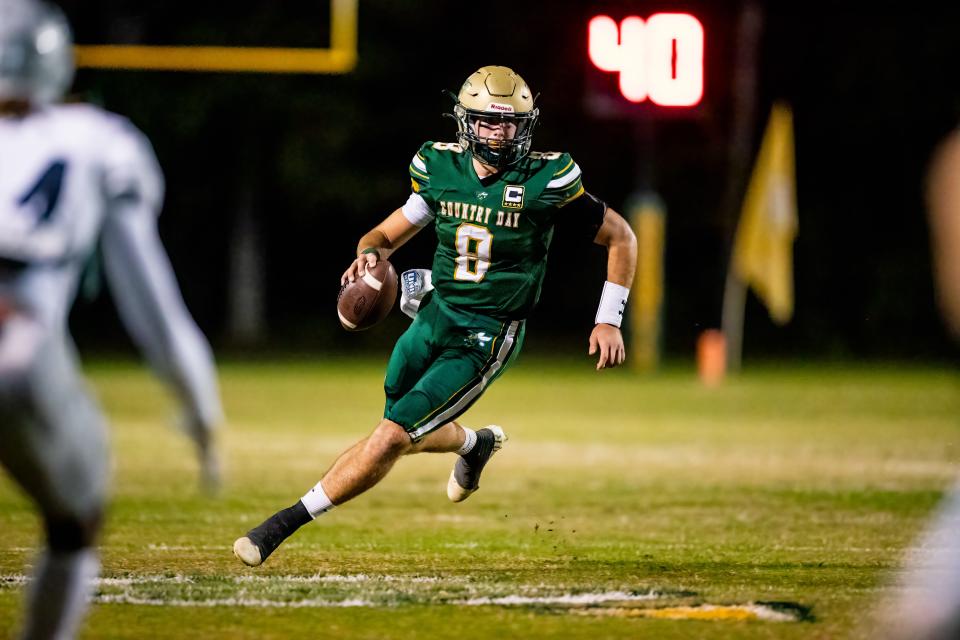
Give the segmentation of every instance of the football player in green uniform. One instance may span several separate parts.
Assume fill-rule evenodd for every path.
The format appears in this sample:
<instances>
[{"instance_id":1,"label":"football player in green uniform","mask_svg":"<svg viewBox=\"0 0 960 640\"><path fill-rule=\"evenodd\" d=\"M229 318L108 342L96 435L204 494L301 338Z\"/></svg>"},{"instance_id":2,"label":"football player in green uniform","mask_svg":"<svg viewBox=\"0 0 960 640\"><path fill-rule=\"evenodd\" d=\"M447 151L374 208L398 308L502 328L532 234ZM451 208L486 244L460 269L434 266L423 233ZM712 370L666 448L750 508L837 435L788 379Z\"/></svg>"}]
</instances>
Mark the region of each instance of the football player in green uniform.
<instances>
[{"instance_id":1,"label":"football player in green uniform","mask_svg":"<svg viewBox=\"0 0 960 640\"><path fill-rule=\"evenodd\" d=\"M367 268L388 257L421 230L433 222L438 242L431 271L414 271L403 274L404 300L417 309L414 321L398 341L388 365L385 383L386 404L383 419L372 433L341 455L317 484L292 507L281 510L234 542L234 554L247 565L259 566L295 529L376 485L402 455L424 452L454 452L459 455L448 482L448 498L458 503L477 490L483 466L507 439L501 427L493 425L474 431L455 422L513 362L523 342L525 321L539 298L554 227L564 225L608 248L607 276L589 345L589 354L598 354L597 370L622 364L625 354L620 325L636 263L636 239L625 219L583 189L580 168L567 153L530 151L538 113L531 90L521 77L507 67L486 66L469 76L459 92L453 114L458 124L457 143L429 142L420 147L409 168L413 190L407 202L360 239L355 260L341 277L344 283L363 276Z\"/></svg>"}]
</instances>

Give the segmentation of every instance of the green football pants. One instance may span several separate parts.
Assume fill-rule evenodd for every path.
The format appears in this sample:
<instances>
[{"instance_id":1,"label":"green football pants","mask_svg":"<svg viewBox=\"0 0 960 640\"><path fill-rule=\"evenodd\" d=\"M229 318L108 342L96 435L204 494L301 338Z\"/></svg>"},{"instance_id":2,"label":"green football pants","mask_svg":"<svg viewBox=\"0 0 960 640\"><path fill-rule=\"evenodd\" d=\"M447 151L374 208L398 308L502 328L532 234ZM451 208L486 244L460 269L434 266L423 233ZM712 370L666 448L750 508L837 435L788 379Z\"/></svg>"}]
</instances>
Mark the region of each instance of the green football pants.
<instances>
[{"instance_id":1,"label":"green football pants","mask_svg":"<svg viewBox=\"0 0 960 640\"><path fill-rule=\"evenodd\" d=\"M384 386L386 398L384 417L403 426L415 442L434 430L462 415L506 369L519 354L525 330L525 321L503 321L452 307L441 300L435 294L425 298L415 319L396 344L388 364Z\"/></svg>"}]
</instances>

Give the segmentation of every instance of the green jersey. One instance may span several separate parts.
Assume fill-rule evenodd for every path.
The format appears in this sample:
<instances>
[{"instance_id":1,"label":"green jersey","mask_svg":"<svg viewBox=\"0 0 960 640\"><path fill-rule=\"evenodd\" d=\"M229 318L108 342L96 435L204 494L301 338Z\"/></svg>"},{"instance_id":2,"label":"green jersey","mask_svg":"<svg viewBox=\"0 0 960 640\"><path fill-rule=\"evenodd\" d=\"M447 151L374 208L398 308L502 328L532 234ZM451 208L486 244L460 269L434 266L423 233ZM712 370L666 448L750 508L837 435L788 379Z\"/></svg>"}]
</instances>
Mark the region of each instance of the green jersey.
<instances>
[{"instance_id":1,"label":"green jersey","mask_svg":"<svg viewBox=\"0 0 960 640\"><path fill-rule=\"evenodd\" d=\"M472 163L472 155L457 143L427 142L420 148L409 168L414 194L403 209L409 220L420 227L434 221L438 242L432 268L432 282L439 296L450 305L495 318L518 319L527 317L538 301L546 268L548 251L561 209L584 195L580 170L569 154L557 152L532 152L515 165L483 180L478 177Z\"/></svg>"}]
</instances>

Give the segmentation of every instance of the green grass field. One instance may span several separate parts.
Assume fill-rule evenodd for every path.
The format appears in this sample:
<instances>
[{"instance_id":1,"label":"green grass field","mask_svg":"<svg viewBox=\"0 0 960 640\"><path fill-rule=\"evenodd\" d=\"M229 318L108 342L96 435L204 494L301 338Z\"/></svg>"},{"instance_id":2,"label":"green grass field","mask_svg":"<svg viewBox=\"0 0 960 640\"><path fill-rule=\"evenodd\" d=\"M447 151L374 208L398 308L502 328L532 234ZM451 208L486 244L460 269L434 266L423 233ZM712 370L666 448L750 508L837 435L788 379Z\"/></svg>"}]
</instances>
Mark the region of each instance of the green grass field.
<instances>
[{"instance_id":1,"label":"green grass field","mask_svg":"<svg viewBox=\"0 0 960 640\"><path fill-rule=\"evenodd\" d=\"M522 359L464 418L466 425L502 424L512 439L486 470L481 491L463 504L449 504L444 493L452 455L422 455L406 459L372 492L307 526L256 571L239 565L230 552L232 540L278 508L291 504L316 482L337 453L370 430L380 417L383 361L329 361L222 365L222 385L230 422L223 436L229 479L220 499L204 499L196 489L196 468L187 442L169 427L173 407L159 385L135 363L89 366L92 381L112 422L115 492L103 541L103 575L84 638L282 638L309 637L389 638L830 638L869 637L870 619L899 560L952 477L960 452L960 397L951 371L916 366L860 367L786 366L753 368L718 391L702 388L687 369L641 378L624 371L594 372L589 361ZM9 637L18 626L25 574L37 548L38 525L30 505L6 477L0 485L0 636ZM687 605L744 605L759 602L791 602L807 613L802 621L674 620L642 617L651 609Z\"/></svg>"}]
</instances>

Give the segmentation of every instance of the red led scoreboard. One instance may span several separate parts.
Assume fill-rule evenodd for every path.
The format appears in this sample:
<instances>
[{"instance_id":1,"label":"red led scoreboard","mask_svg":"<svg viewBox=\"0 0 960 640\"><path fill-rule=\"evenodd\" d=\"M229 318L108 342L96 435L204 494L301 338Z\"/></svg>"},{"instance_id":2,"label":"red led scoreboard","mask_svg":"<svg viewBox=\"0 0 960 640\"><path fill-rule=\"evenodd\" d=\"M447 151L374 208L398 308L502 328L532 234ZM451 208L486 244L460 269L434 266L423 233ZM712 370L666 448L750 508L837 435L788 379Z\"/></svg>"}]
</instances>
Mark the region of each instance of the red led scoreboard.
<instances>
[{"instance_id":1,"label":"red led scoreboard","mask_svg":"<svg viewBox=\"0 0 960 640\"><path fill-rule=\"evenodd\" d=\"M696 116L701 112L707 90L705 64L707 49L710 45L702 19L694 11L648 11L644 15L621 6L620 11L598 12L588 15L583 26L587 65L586 100L588 109L598 116L621 117L633 115L644 115L673 117Z\"/></svg>"}]
</instances>

